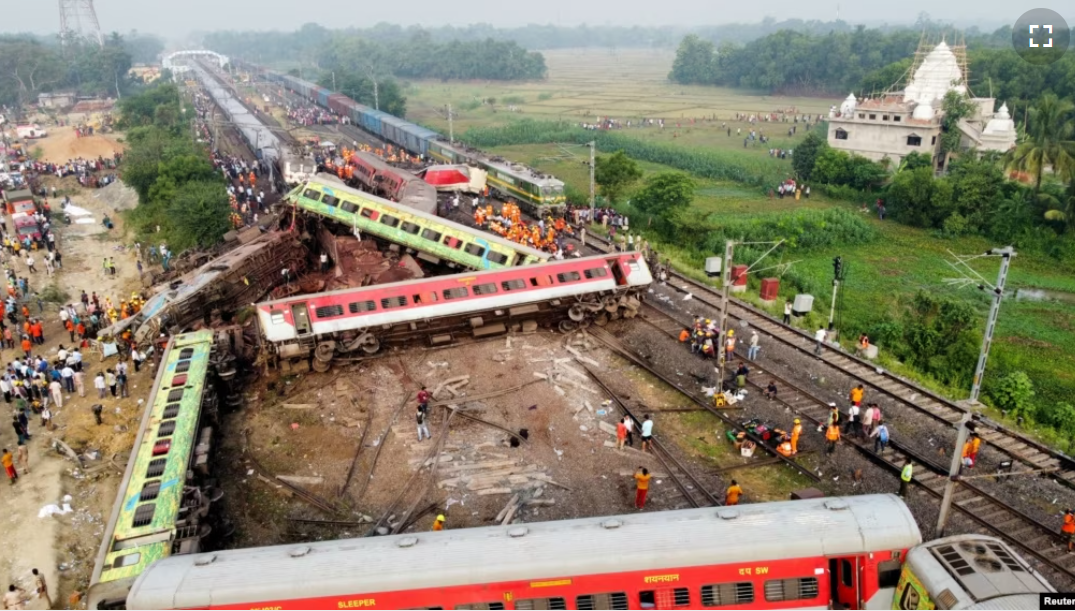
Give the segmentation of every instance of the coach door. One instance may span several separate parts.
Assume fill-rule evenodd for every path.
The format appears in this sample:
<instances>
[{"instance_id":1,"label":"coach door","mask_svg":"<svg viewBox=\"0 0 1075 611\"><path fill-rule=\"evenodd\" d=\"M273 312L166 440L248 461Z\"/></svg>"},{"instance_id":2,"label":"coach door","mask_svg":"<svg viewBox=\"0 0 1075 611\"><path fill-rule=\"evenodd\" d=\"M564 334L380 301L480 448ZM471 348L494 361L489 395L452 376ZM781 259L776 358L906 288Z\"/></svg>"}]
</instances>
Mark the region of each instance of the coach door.
<instances>
[{"instance_id":1,"label":"coach door","mask_svg":"<svg viewBox=\"0 0 1075 611\"><path fill-rule=\"evenodd\" d=\"M301 337L310 334L312 330L307 308L305 303L300 303L291 305L291 310L297 334Z\"/></svg>"},{"instance_id":2,"label":"coach door","mask_svg":"<svg viewBox=\"0 0 1075 611\"><path fill-rule=\"evenodd\" d=\"M609 259L608 263L618 286L622 286L626 285L626 277L618 259Z\"/></svg>"},{"instance_id":3,"label":"coach door","mask_svg":"<svg viewBox=\"0 0 1075 611\"><path fill-rule=\"evenodd\" d=\"M860 557L853 557L834 558L829 560L832 607L834 609L858 609L862 607L859 603L860 595Z\"/></svg>"}]
</instances>

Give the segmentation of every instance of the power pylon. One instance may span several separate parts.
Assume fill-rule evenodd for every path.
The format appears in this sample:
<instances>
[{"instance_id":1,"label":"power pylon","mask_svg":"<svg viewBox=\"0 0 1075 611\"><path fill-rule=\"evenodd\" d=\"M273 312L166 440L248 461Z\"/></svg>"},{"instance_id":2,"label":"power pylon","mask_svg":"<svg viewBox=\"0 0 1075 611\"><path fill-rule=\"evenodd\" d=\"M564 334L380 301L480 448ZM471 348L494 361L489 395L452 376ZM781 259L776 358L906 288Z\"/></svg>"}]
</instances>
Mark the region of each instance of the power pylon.
<instances>
[{"instance_id":1,"label":"power pylon","mask_svg":"<svg viewBox=\"0 0 1075 611\"><path fill-rule=\"evenodd\" d=\"M99 45L103 47L103 38L94 7L94 0L59 0L60 22L61 41L66 48L74 39L89 38L97 41Z\"/></svg>"}]
</instances>

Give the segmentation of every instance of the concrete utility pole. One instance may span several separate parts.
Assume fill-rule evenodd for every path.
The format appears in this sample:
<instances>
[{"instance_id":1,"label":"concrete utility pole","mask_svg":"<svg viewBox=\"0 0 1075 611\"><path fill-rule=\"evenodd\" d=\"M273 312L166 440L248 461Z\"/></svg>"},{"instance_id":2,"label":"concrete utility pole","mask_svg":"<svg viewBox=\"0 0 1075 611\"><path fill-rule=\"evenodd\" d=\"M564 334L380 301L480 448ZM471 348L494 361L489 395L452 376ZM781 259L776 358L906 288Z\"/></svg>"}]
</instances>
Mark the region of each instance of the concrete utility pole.
<instances>
[{"instance_id":1,"label":"concrete utility pole","mask_svg":"<svg viewBox=\"0 0 1075 611\"><path fill-rule=\"evenodd\" d=\"M594 216L596 192L595 173L595 164L596 142L591 140L588 144L590 151L590 161L589 159L590 179L590 221L593 222Z\"/></svg>"},{"instance_id":2,"label":"concrete utility pole","mask_svg":"<svg viewBox=\"0 0 1075 611\"><path fill-rule=\"evenodd\" d=\"M451 104L447 104L447 108L449 127L449 132L450 144L454 144L454 129L453 116L452 111Z\"/></svg>"},{"instance_id":3,"label":"concrete utility pole","mask_svg":"<svg viewBox=\"0 0 1075 611\"><path fill-rule=\"evenodd\" d=\"M1001 249L991 249L988 254L1001 257L1001 264L996 284L992 289L993 293L993 300L988 317L979 359L977 364L970 396L970 401L973 405L978 402L981 388L982 377L984 373L999 314L999 310L1002 299L1011 260L1016 254L1013 248L1009 246ZM986 285L982 284L978 287L985 291Z\"/></svg>"},{"instance_id":4,"label":"concrete utility pole","mask_svg":"<svg viewBox=\"0 0 1075 611\"><path fill-rule=\"evenodd\" d=\"M726 248L721 273L722 282L721 291L721 315L718 340L719 345L714 347L718 354L718 373L717 392L722 394L726 362L726 351L725 347L727 336L727 319L730 287L732 283L731 272L735 242L729 240L726 244Z\"/></svg>"},{"instance_id":5,"label":"concrete utility pole","mask_svg":"<svg viewBox=\"0 0 1075 611\"><path fill-rule=\"evenodd\" d=\"M834 328L834 321L837 295L840 283L843 277L843 266L842 257L838 256L834 258L834 274L832 298L830 308L830 313L828 325L828 330L831 332Z\"/></svg>"},{"instance_id":6,"label":"concrete utility pole","mask_svg":"<svg viewBox=\"0 0 1075 611\"><path fill-rule=\"evenodd\" d=\"M960 423L955 447L953 451L949 475L946 483L935 534L937 538L943 537L955 492L962 464L962 449L967 440L970 431L967 425L971 419L970 413L965 413Z\"/></svg>"}]
</instances>

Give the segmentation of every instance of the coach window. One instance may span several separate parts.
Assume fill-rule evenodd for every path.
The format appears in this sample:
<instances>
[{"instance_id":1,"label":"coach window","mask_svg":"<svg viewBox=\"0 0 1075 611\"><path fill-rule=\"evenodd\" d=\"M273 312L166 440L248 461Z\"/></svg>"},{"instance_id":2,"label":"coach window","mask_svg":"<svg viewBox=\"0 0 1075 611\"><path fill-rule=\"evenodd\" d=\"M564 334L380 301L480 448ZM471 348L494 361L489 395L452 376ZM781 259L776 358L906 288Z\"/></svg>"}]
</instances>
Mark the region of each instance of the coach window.
<instances>
[{"instance_id":1,"label":"coach window","mask_svg":"<svg viewBox=\"0 0 1075 611\"><path fill-rule=\"evenodd\" d=\"M399 219L395 217L387 215L382 215L380 221L381 223L393 228L397 227L400 223Z\"/></svg>"},{"instance_id":2,"label":"coach window","mask_svg":"<svg viewBox=\"0 0 1075 611\"><path fill-rule=\"evenodd\" d=\"M690 606L689 588L666 588L666 589L643 591L639 593L639 601L641 609L662 609L685 608Z\"/></svg>"},{"instance_id":3,"label":"coach window","mask_svg":"<svg viewBox=\"0 0 1075 611\"><path fill-rule=\"evenodd\" d=\"M370 300L350 303L348 307L351 314L355 314L368 311L372 311L376 309L375 301Z\"/></svg>"},{"instance_id":4,"label":"coach window","mask_svg":"<svg viewBox=\"0 0 1075 611\"><path fill-rule=\"evenodd\" d=\"M434 242L439 242L442 236L442 234L434 231L430 229L426 229L422 231L421 236L424 239Z\"/></svg>"},{"instance_id":5,"label":"coach window","mask_svg":"<svg viewBox=\"0 0 1075 611\"><path fill-rule=\"evenodd\" d=\"M574 282L581 279L580 273L572 271L558 274L557 278L560 283Z\"/></svg>"},{"instance_id":6,"label":"coach window","mask_svg":"<svg viewBox=\"0 0 1075 611\"><path fill-rule=\"evenodd\" d=\"M338 205L339 199L336 197L325 193L322 203L326 204L326 205L334 207Z\"/></svg>"},{"instance_id":7,"label":"coach window","mask_svg":"<svg viewBox=\"0 0 1075 611\"><path fill-rule=\"evenodd\" d=\"M453 249L457 250L463 247L464 243L460 240L454 237L450 236L445 236L442 243L446 246Z\"/></svg>"},{"instance_id":8,"label":"coach window","mask_svg":"<svg viewBox=\"0 0 1075 611\"><path fill-rule=\"evenodd\" d=\"M381 299L381 309L388 309L406 306L407 304L407 298L404 296L399 296L395 297L389 297Z\"/></svg>"},{"instance_id":9,"label":"coach window","mask_svg":"<svg viewBox=\"0 0 1075 611\"><path fill-rule=\"evenodd\" d=\"M458 610L501 610L505 609L503 602L490 602L488 603L476 603L457 605L454 608Z\"/></svg>"},{"instance_id":10,"label":"coach window","mask_svg":"<svg viewBox=\"0 0 1075 611\"><path fill-rule=\"evenodd\" d=\"M524 280L516 279L502 282L501 285L504 291L508 291L524 289L526 288L526 284Z\"/></svg>"},{"instance_id":11,"label":"coach window","mask_svg":"<svg viewBox=\"0 0 1075 611\"><path fill-rule=\"evenodd\" d=\"M585 611L608 610L624 610L629 609L628 600L626 592L617 592L615 593L583 595L576 597L576 605L577 609Z\"/></svg>"},{"instance_id":12,"label":"coach window","mask_svg":"<svg viewBox=\"0 0 1075 611\"><path fill-rule=\"evenodd\" d=\"M721 607L725 606L749 604L754 602L754 587L752 582L736 582L732 583L705 585L701 587L701 603L703 607Z\"/></svg>"},{"instance_id":13,"label":"coach window","mask_svg":"<svg viewBox=\"0 0 1075 611\"><path fill-rule=\"evenodd\" d=\"M340 210L341 209L348 213L355 213L359 209L358 205L347 201L343 201L340 206Z\"/></svg>"},{"instance_id":14,"label":"coach window","mask_svg":"<svg viewBox=\"0 0 1075 611\"><path fill-rule=\"evenodd\" d=\"M311 189L306 189L303 194L303 197L315 201L320 201L321 196L321 192Z\"/></svg>"},{"instance_id":15,"label":"coach window","mask_svg":"<svg viewBox=\"0 0 1075 611\"><path fill-rule=\"evenodd\" d=\"M476 257L480 257L483 256L486 250L485 248L476 244L470 243L472 244L467 244L464 248L465 252Z\"/></svg>"},{"instance_id":16,"label":"coach window","mask_svg":"<svg viewBox=\"0 0 1075 611\"><path fill-rule=\"evenodd\" d=\"M587 279L606 277L608 274L608 269L601 267L595 268L584 270L584 274Z\"/></svg>"},{"instance_id":17,"label":"coach window","mask_svg":"<svg viewBox=\"0 0 1075 611\"><path fill-rule=\"evenodd\" d=\"M764 583L764 592L766 601L772 602L815 599L819 594L819 585L817 577L807 577L778 580L769 580Z\"/></svg>"},{"instance_id":18,"label":"coach window","mask_svg":"<svg viewBox=\"0 0 1075 611\"><path fill-rule=\"evenodd\" d=\"M375 210L371 208L363 208L360 213L363 217L376 221L380 214Z\"/></svg>"},{"instance_id":19,"label":"coach window","mask_svg":"<svg viewBox=\"0 0 1075 611\"><path fill-rule=\"evenodd\" d=\"M407 222L403 222L400 228L402 231L412 235L416 235L422 230L419 226L413 223Z\"/></svg>"},{"instance_id":20,"label":"coach window","mask_svg":"<svg viewBox=\"0 0 1075 611\"><path fill-rule=\"evenodd\" d=\"M332 305L328 306L316 307L315 312L317 318L331 318L344 315L344 313L342 305Z\"/></svg>"},{"instance_id":21,"label":"coach window","mask_svg":"<svg viewBox=\"0 0 1075 611\"><path fill-rule=\"evenodd\" d=\"M443 291L443 296L445 300L449 300L468 297L468 292L467 288L463 287L456 287L458 288L447 289Z\"/></svg>"},{"instance_id":22,"label":"coach window","mask_svg":"<svg viewBox=\"0 0 1075 611\"><path fill-rule=\"evenodd\" d=\"M436 292L428 292L424 293L416 294L412 296L412 303L417 304L430 304L435 303L439 300Z\"/></svg>"},{"instance_id":23,"label":"coach window","mask_svg":"<svg viewBox=\"0 0 1075 611\"><path fill-rule=\"evenodd\" d=\"M497 286L493 283L487 283L474 286L473 291L475 295L488 295L497 293Z\"/></svg>"},{"instance_id":24,"label":"coach window","mask_svg":"<svg viewBox=\"0 0 1075 611\"><path fill-rule=\"evenodd\" d=\"M901 566L899 558L880 562L877 566L878 580L878 588L892 588L897 587L901 571Z\"/></svg>"},{"instance_id":25,"label":"coach window","mask_svg":"<svg viewBox=\"0 0 1075 611\"><path fill-rule=\"evenodd\" d=\"M506 264L508 260L508 256L495 252L490 251L486 258L491 262L497 264Z\"/></svg>"},{"instance_id":26,"label":"coach window","mask_svg":"<svg viewBox=\"0 0 1075 611\"><path fill-rule=\"evenodd\" d=\"M522 610L567 610L566 599L562 597L552 597L548 598L520 599L515 600L515 609Z\"/></svg>"}]
</instances>

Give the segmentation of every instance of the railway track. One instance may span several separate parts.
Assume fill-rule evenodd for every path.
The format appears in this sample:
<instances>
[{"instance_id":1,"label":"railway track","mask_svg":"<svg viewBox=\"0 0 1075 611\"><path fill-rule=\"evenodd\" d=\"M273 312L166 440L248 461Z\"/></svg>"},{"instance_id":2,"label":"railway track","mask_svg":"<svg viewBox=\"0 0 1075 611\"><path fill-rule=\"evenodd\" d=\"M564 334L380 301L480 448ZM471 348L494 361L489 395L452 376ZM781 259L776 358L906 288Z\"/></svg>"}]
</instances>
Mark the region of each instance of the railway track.
<instances>
[{"instance_id":1,"label":"railway track","mask_svg":"<svg viewBox=\"0 0 1075 611\"><path fill-rule=\"evenodd\" d=\"M724 504L716 496L706 489L705 485L677 458L666 447L660 440L654 437L651 441L655 451L654 455L667 471L673 482L690 505L695 508ZM640 430L642 420L632 413L625 403L594 373L586 366L586 370L590 376L619 407L626 414L635 421Z\"/></svg>"},{"instance_id":2,"label":"railway track","mask_svg":"<svg viewBox=\"0 0 1075 611\"><path fill-rule=\"evenodd\" d=\"M946 427L955 428L969 410L944 397L909 381L895 376L886 371L879 371L875 364L845 352L834 346L825 343L820 359L828 366L861 383L868 389L900 405L929 417ZM1017 432L984 418L976 418L974 422L975 431L983 441L1004 454L1036 471L1055 471L1049 475L1063 484L1075 490L1075 460ZM752 305L732 298L729 302L729 317L743 321L794 350L814 358L815 340L811 335L776 320ZM690 293L693 300L716 310L720 311L720 293L716 288L672 271L666 285L681 293ZM608 241L598 236L587 236L588 243L602 251L608 252L611 246Z\"/></svg>"},{"instance_id":3,"label":"railway track","mask_svg":"<svg viewBox=\"0 0 1075 611\"><path fill-rule=\"evenodd\" d=\"M1075 554L1069 554L1054 529L1006 503L1001 499L966 480L959 480L953 499L953 509L988 532L1006 540L1063 577L1075 581ZM939 503L943 496L948 477L948 465L942 464L892 440L882 452L876 453L868 440L848 435L843 437L843 443L852 447L867 459L897 476L909 460L919 467L913 481L929 497ZM782 384L781 391L774 400L814 426L819 426L827 422L830 404L807 390L766 370L765 377L777 379ZM685 326L689 326L692 321L682 321L645 303L639 318L678 342L678 333ZM761 388L748 380L749 384L760 393Z\"/></svg>"}]
</instances>

